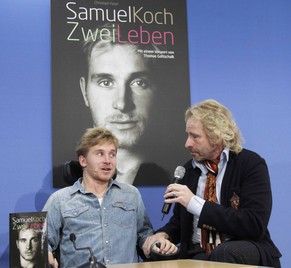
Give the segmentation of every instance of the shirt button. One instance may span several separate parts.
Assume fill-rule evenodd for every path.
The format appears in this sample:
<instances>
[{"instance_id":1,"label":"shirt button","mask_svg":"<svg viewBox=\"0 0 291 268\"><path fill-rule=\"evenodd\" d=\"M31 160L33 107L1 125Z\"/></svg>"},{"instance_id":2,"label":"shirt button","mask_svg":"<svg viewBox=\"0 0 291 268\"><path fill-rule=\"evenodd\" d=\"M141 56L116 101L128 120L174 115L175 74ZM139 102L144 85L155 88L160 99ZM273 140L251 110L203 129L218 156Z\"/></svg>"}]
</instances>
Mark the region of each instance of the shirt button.
<instances>
[{"instance_id":1,"label":"shirt button","mask_svg":"<svg viewBox=\"0 0 291 268\"><path fill-rule=\"evenodd\" d=\"M110 243L108 242L110 241L105 241L106 244Z\"/></svg>"},{"instance_id":2,"label":"shirt button","mask_svg":"<svg viewBox=\"0 0 291 268\"><path fill-rule=\"evenodd\" d=\"M107 224L104 224L105 227L107 227Z\"/></svg>"}]
</instances>

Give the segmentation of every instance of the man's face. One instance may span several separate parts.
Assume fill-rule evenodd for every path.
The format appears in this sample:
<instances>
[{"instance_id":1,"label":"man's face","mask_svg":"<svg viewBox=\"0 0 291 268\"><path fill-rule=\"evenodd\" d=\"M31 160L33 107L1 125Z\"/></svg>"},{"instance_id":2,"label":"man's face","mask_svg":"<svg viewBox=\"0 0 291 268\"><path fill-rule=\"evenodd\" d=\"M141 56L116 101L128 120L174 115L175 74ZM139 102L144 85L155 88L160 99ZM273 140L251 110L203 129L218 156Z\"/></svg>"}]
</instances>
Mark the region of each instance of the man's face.
<instances>
[{"instance_id":1,"label":"man's face","mask_svg":"<svg viewBox=\"0 0 291 268\"><path fill-rule=\"evenodd\" d=\"M25 229L27 230L22 230L20 231L18 241L17 239L16 244L19 250L20 254L20 255L24 260L29 261L33 261L36 257L40 248L40 243L39 234L35 231L32 229Z\"/></svg>"},{"instance_id":2,"label":"man's face","mask_svg":"<svg viewBox=\"0 0 291 268\"><path fill-rule=\"evenodd\" d=\"M86 156L80 156L79 159L81 166L83 167L84 175L88 176L95 180L102 182L108 182L113 176L115 172L116 168L116 157L117 151L115 145L112 143L107 142L103 142L94 146L90 148Z\"/></svg>"},{"instance_id":3,"label":"man's face","mask_svg":"<svg viewBox=\"0 0 291 268\"><path fill-rule=\"evenodd\" d=\"M216 159L220 152L221 148L220 147L211 145L207 136L204 130L202 122L200 120L192 118L189 118L186 123L186 132L188 136L185 145L185 147L189 149L191 154L192 158L197 161L212 160Z\"/></svg>"},{"instance_id":4,"label":"man's face","mask_svg":"<svg viewBox=\"0 0 291 268\"><path fill-rule=\"evenodd\" d=\"M83 76L80 80L80 84L85 103L90 108L94 124L94 126L103 127L113 132L119 140L121 149L137 144L143 134L149 119L151 107L154 95L155 87L152 83L148 69L142 55L137 53L133 45L115 45L105 51L101 52L96 49L93 49L90 62L87 83Z\"/></svg>"}]
</instances>

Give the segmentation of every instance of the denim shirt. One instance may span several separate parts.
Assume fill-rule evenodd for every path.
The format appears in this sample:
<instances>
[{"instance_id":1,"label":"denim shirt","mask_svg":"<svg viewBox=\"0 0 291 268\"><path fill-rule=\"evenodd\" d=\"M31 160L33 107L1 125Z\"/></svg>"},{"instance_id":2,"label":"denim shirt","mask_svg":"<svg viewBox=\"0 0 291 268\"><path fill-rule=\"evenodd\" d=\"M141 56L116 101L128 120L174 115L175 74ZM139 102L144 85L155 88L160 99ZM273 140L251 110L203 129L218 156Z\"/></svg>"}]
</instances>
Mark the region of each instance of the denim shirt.
<instances>
[{"instance_id":1,"label":"denim shirt","mask_svg":"<svg viewBox=\"0 0 291 268\"><path fill-rule=\"evenodd\" d=\"M61 263L60 267L75 267L83 264L89 261L90 254L90 250L75 250L73 244L70 240L70 234L74 233L76 237L76 248L91 247L97 261L106 264L138 262L138 258L136 249L136 245L142 246L146 238L153 233L153 229L148 217L139 191L134 186L117 182L111 179L103 199L101 207L97 198L94 194L85 191L81 183L82 177L73 186L67 187L59 190L52 194L42 210L47 211L49 251L54 251L60 244L60 259Z\"/></svg>"}]
</instances>

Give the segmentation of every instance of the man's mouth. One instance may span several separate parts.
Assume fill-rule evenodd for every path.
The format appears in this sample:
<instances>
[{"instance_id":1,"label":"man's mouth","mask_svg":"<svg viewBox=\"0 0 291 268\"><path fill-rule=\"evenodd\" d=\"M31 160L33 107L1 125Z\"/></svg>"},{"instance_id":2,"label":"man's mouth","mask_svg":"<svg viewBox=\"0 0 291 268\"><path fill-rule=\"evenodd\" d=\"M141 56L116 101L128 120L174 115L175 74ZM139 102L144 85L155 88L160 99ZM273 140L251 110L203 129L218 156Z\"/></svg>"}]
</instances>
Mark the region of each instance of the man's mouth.
<instances>
[{"instance_id":1,"label":"man's mouth","mask_svg":"<svg viewBox=\"0 0 291 268\"><path fill-rule=\"evenodd\" d=\"M102 167L101 170L105 172L110 172L111 170L111 168L109 167Z\"/></svg>"},{"instance_id":2,"label":"man's mouth","mask_svg":"<svg viewBox=\"0 0 291 268\"><path fill-rule=\"evenodd\" d=\"M107 167L103 167L102 170L106 170L107 171L112 169L108 167Z\"/></svg>"},{"instance_id":3,"label":"man's mouth","mask_svg":"<svg viewBox=\"0 0 291 268\"><path fill-rule=\"evenodd\" d=\"M136 127L138 121L136 120L112 120L111 123L116 129L122 130L131 129Z\"/></svg>"}]
</instances>

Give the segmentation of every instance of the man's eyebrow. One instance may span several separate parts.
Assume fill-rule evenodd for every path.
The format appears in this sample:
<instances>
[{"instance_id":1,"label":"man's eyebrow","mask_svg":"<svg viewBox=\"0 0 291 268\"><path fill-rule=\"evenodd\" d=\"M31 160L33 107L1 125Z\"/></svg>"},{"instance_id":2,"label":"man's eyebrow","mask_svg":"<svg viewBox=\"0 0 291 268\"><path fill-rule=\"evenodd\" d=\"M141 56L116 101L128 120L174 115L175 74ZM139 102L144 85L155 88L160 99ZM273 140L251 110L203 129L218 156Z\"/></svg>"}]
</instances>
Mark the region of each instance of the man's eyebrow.
<instances>
[{"instance_id":1,"label":"man's eyebrow","mask_svg":"<svg viewBox=\"0 0 291 268\"><path fill-rule=\"evenodd\" d=\"M152 75L150 71L146 70L143 71L133 72L129 74L128 80L131 80L140 77L146 77L147 79L151 79ZM90 77L91 80L103 78L112 79L115 77L112 74L108 73L92 73Z\"/></svg>"},{"instance_id":2,"label":"man's eyebrow","mask_svg":"<svg viewBox=\"0 0 291 268\"><path fill-rule=\"evenodd\" d=\"M99 78L112 78L113 76L109 73L92 73L90 77L91 80Z\"/></svg>"},{"instance_id":3,"label":"man's eyebrow","mask_svg":"<svg viewBox=\"0 0 291 268\"><path fill-rule=\"evenodd\" d=\"M140 77L145 77L149 79L150 79L152 75L150 71L146 70L144 71L140 71L131 73L129 77L131 79L137 78Z\"/></svg>"},{"instance_id":4,"label":"man's eyebrow","mask_svg":"<svg viewBox=\"0 0 291 268\"><path fill-rule=\"evenodd\" d=\"M94 149L93 152L104 152L104 149L96 148L98 149Z\"/></svg>"}]
</instances>

